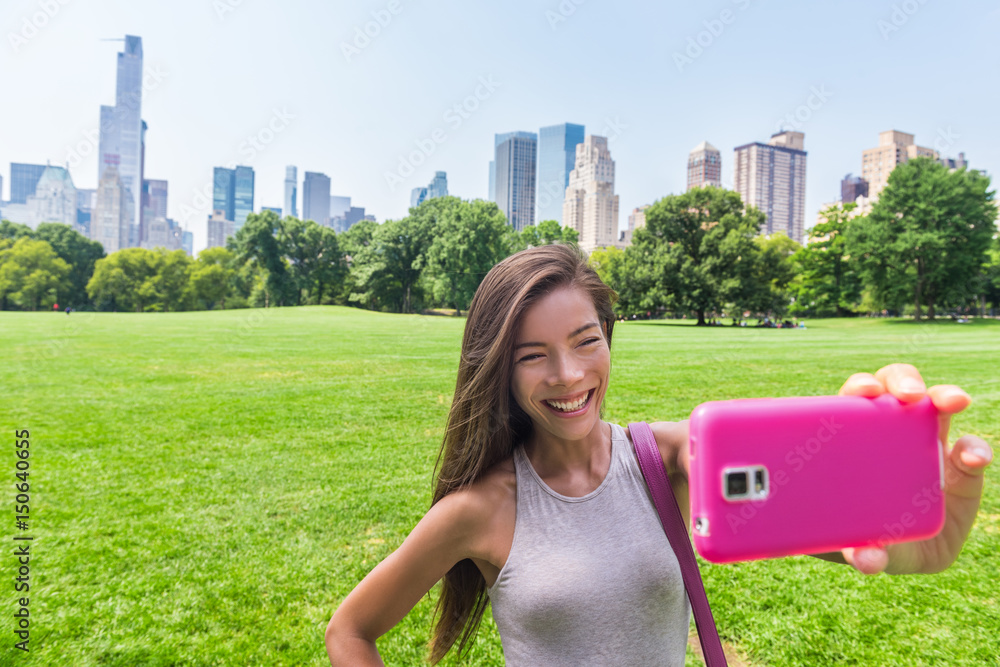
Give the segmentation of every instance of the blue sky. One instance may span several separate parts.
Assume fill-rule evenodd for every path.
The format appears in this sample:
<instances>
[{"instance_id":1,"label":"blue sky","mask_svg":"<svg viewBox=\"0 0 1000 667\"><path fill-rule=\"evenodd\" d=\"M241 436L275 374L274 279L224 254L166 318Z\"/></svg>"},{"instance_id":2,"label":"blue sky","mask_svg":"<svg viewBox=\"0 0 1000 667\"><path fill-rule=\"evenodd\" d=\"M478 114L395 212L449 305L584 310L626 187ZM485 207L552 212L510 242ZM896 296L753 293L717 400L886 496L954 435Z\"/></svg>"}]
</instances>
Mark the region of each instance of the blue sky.
<instances>
[{"instance_id":1,"label":"blue sky","mask_svg":"<svg viewBox=\"0 0 1000 667\"><path fill-rule=\"evenodd\" d=\"M876 145L879 131L894 129L914 133L919 145L942 147L950 157L965 151L971 166L996 175L1000 166L1000 134L996 130L999 6L981 0L950 4L939 0L813 2L726 0L699 3L586 0L515 0L493 4L419 0L340 2L249 0L179 0L172 2L101 0L7 0L0 9L0 68L5 94L0 109L0 172L9 198L9 162L69 164L77 187L97 187L96 131L100 104L114 104L116 54L123 44L100 39L142 36L148 77L142 105L148 125L146 176L170 181L169 215L195 233L195 251L205 247L207 206L201 193L210 188L212 167L233 162L255 167L256 206L282 206L285 165L330 175L333 194L347 195L381 220L405 216L411 188L428 184L435 170L447 171L451 193L464 198L485 198L494 134L566 122L585 124L588 134L611 134L622 228L632 208L684 190L687 153L705 139L723 151L723 184L732 186L733 147L767 139L789 115L804 134L808 154L806 227L810 226L820 205L838 198L840 178L860 171L862 150ZM401 161L422 163L396 181ZM356 34L367 27L374 36L366 43ZM422 145L429 156L408 157Z\"/></svg>"}]
</instances>

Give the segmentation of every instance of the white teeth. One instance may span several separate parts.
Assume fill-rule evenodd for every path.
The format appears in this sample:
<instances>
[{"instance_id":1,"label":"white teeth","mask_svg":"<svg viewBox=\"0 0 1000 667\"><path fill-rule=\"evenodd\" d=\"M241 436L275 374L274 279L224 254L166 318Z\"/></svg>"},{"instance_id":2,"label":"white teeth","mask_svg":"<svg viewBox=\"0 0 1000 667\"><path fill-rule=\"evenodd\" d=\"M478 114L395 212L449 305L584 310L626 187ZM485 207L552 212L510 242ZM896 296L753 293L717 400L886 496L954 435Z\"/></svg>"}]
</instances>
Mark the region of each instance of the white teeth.
<instances>
[{"instance_id":1,"label":"white teeth","mask_svg":"<svg viewBox=\"0 0 1000 667\"><path fill-rule=\"evenodd\" d=\"M581 398L571 403L547 400L546 402L551 406L566 412L578 410L585 404L589 396L589 392Z\"/></svg>"}]
</instances>

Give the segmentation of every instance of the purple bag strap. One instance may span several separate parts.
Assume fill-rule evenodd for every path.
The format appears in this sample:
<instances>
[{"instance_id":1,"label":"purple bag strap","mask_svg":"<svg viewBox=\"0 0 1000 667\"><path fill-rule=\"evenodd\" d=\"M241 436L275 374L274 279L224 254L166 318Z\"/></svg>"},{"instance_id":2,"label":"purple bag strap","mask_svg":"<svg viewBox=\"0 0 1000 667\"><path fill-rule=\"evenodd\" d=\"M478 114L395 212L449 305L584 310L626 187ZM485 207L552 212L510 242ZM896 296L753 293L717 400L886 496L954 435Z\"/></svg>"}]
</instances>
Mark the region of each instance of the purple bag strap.
<instances>
[{"instance_id":1,"label":"purple bag strap","mask_svg":"<svg viewBox=\"0 0 1000 667\"><path fill-rule=\"evenodd\" d=\"M651 494L665 533L679 562L687 594L690 601L707 667L727 666L726 659L707 598L688 533L665 471L663 461L650 426L646 422L629 423L629 433L634 444L641 470Z\"/></svg>"}]
</instances>

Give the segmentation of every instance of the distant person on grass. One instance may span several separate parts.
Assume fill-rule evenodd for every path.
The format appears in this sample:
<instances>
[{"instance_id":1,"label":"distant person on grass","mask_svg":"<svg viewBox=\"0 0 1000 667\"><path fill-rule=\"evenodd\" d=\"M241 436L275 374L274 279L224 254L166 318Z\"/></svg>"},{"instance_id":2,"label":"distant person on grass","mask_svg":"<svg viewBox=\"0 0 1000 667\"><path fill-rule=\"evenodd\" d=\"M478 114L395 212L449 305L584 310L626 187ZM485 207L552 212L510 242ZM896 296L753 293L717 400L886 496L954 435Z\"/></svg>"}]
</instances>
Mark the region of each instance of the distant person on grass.
<instances>
[{"instance_id":1,"label":"distant person on grass","mask_svg":"<svg viewBox=\"0 0 1000 667\"><path fill-rule=\"evenodd\" d=\"M626 428L602 421L602 402L609 386L614 294L570 245L551 245L524 250L502 261L487 274L468 311L455 392L442 449L431 508L396 551L371 570L335 611L325 634L331 665L379 665L376 640L399 622L440 579L443 583L429 657L436 663L457 643L460 653L469 646L490 602L508 665L683 665L691 612L678 565L649 496ZM946 457L946 525L934 539L820 555L823 559L848 563L862 573L933 573L947 568L957 557L974 522L992 452L984 440L968 434L959 439ZM873 396L887 391L907 402L929 395L942 414L940 439L947 444L950 416L968 406L969 396L953 384L927 388L915 367L896 363L877 372L851 375L840 393ZM651 424L673 491L688 522L688 423L684 422Z\"/></svg>"}]
</instances>

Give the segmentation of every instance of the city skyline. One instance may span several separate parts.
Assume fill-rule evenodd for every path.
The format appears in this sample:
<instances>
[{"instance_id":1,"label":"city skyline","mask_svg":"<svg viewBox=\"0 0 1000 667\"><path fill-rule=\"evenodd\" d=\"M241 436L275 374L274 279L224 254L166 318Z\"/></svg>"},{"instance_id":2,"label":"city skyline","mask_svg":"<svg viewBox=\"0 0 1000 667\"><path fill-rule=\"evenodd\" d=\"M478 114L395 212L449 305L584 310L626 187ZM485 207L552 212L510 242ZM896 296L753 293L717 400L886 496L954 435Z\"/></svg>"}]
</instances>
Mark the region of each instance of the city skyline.
<instances>
[{"instance_id":1,"label":"city skyline","mask_svg":"<svg viewBox=\"0 0 1000 667\"><path fill-rule=\"evenodd\" d=\"M915 13L894 15L893 6L850 2L834 8L755 4L742 0L719 7L573 4L568 16L558 8L516 2L504 9L442 5L432 10L405 5L394 15L380 5L293 3L276 15L262 7L222 2L230 11L186 1L172 7L123 7L98 0L92 13L66 4L31 38L0 51L9 87L32 93L31 105L6 105L0 112L0 163L68 165L78 190L97 190L96 139L100 107L115 99L115 58L125 34L143 37L142 118L148 122L144 173L170 183L169 215L195 234L195 251L204 248L214 166L247 165L256 173L254 210L283 204L285 166L328 174L332 191L353 197L381 220L405 216L412 188L428 184L437 170L448 172L450 193L467 199L488 197L486 175L494 133L511 130L529 131L570 121L586 126L588 133L607 137L617 166L616 188L623 212L685 190L686 162L690 148L707 139L723 153L722 185L732 189L732 149L766 139L783 127L808 134L809 150L805 219L810 226L820 205L837 199L844 173L862 174L861 154L879 133L891 129L915 135L917 143L952 158L964 151L970 167L994 173L1000 161L1000 143L985 117L997 95L992 86L976 86L965 61L994 62L997 51L989 37L1000 24L1000 11L982 1L955 8L917 3ZM560 75L529 63L557 62L557 53L599 35L609 38L616 48L576 54L587 75ZM6 13L12 35L37 11L37 4L14 0ZM277 48L258 52L248 48L245 34L258 28L275 31ZM452 61L434 77L418 75L457 46L475 56ZM213 54L221 50L242 63L221 78ZM360 96L362 104L333 103L344 89ZM925 88L933 80L936 95L916 98L902 93ZM961 44L946 50L919 48L927 42ZM316 77L339 82L334 87L304 85ZM516 41L526 45L517 55L500 46ZM295 29L304 39L285 40L279 36ZM727 7L733 20L723 24L719 12ZM3 198L7 200L11 181L5 172ZM457 45L438 43L454 33ZM394 189L387 173L402 180ZM191 38L176 40L178 29Z\"/></svg>"}]
</instances>

